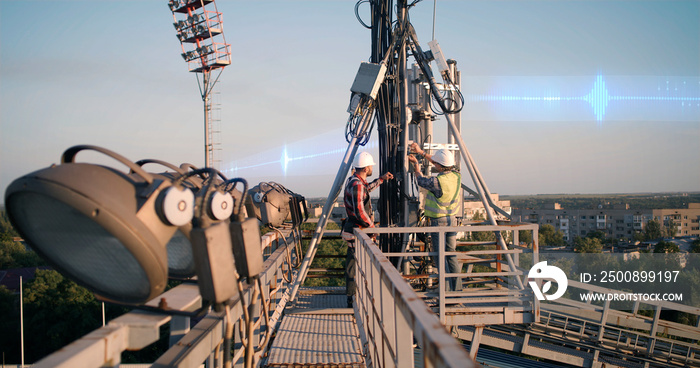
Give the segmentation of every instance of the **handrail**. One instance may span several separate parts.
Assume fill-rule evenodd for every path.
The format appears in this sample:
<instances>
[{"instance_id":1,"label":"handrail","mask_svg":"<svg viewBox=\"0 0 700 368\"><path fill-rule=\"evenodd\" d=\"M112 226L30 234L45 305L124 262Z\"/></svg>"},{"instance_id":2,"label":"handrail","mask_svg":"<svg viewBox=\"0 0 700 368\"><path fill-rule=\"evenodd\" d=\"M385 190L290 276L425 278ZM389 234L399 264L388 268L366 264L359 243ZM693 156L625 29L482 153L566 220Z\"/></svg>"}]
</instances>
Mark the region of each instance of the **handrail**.
<instances>
[{"instance_id":1,"label":"handrail","mask_svg":"<svg viewBox=\"0 0 700 368\"><path fill-rule=\"evenodd\" d=\"M460 255L488 255L495 256L496 270L491 272L469 272L449 273L442 267L437 267L437 275L423 275L423 278L433 279L437 278L438 285L437 294L437 311L440 322L444 325L454 325L472 322L465 322L468 318L464 316L448 315L448 313L455 312L461 313L464 308L459 306L460 303L471 303L469 290L449 292L445 290L446 278L455 277L477 279L486 277L490 278L479 283L496 283L501 286L505 285L503 279L510 278L509 286L516 286L508 290L509 298L484 297L484 302L499 303L513 302L524 306L525 308L519 308L517 314L509 313L507 319L493 318L490 323L483 319L478 322L483 324L500 323L507 320L511 323L519 323L537 321L539 314L539 304L530 288L519 288L519 284L527 277L527 270L520 268L518 258L514 258L514 271L505 260L498 259L502 256L517 256L522 253L529 252L533 253L533 263L538 260L538 248L536 244L529 250L510 244L510 248L504 249L495 243L496 249L485 250L445 251L445 233L450 232L496 232L503 233L512 231L515 235L519 231L532 231L533 239L537 238L539 228L537 224L527 223L514 223L508 222L495 225L474 224L459 226L408 227L368 228L365 232L375 234L437 233L440 239L438 248L430 251L411 252L411 251L383 253L384 256L400 257L404 258L433 256L437 264L444 265L446 257ZM428 292L428 296L436 294ZM448 309L447 305L455 305Z\"/></svg>"},{"instance_id":2,"label":"handrail","mask_svg":"<svg viewBox=\"0 0 700 368\"><path fill-rule=\"evenodd\" d=\"M376 246L364 233L358 232L357 250L358 268L358 297L356 313L359 329L366 338L366 355L373 367L411 366L413 362L414 342L419 346L426 366L447 367L469 367L476 366L459 343L448 333L435 315ZM171 348L154 363L153 367L198 367L205 361L215 365L223 355L221 350L226 328L226 314L210 312L190 330L190 313L202 307L198 289L193 283L183 283L148 303L150 310L133 310L36 363L36 367L70 367L78 365L88 367L119 366L122 351L140 349L159 339L160 326L171 321ZM256 327L255 345L267 334L272 335L278 326L290 297L293 283L299 279L299 273L292 275L291 283L284 279L289 269L283 265L288 259L287 253L296 249L293 237L285 243L277 232L271 232L262 237L263 248L269 248L260 276L263 286L263 296L273 299L267 312L270 319L266 327ZM443 232L448 231L464 231L459 228L429 228L373 229L379 232L392 231L407 232ZM233 360L240 362L245 350L237 333L234 333ZM243 311L241 299L231 300L231 321L238 321ZM253 365L258 366L263 359L267 346L254 355ZM243 289L243 300L249 302L253 292L253 286L249 285ZM256 325L262 324L264 313L259 310L253 311ZM536 225L504 226L500 231L525 229ZM156 309L166 304L171 313L160 312ZM446 251L437 253L444 260ZM443 286L445 274L440 275Z\"/></svg>"},{"instance_id":3,"label":"handrail","mask_svg":"<svg viewBox=\"0 0 700 368\"><path fill-rule=\"evenodd\" d=\"M364 232L356 228L355 232L357 267L356 282L358 286L356 316L358 320L358 326L368 347L368 355L375 367L413 367L413 341L421 348L424 363L431 362L423 366L468 368L477 366L457 340L447 333L433 312L431 312L416 293Z\"/></svg>"},{"instance_id":4,"label":"handrail","mask_svg":"<svg viewBox=\"0 0 700 368\"><path fill-rule=\"evenodd\" d=\"M185 325L189 326L189 317L158 312L151 310L136 310L123 315L52 354L35 363L32 367L103 367L118 366L121 359L121 353L126 350L138 350L158 340L160 327L166 323L179 319L186 319ZM220 341L224 338L225 314L210 312L194 327L166 352L154 363L153 367L198 367L206 360L216 355L221 347ZM264 290L262 294L269 298L272 290L285 290L286 294L290 290L281 273L283 264L286 260L287 248L294 252L294 243L289 241L285 243L275 231L262 237L263 248L276 243L276 249L264 262L263 271L260 275ZM191 312L201 307L201 299L197 286L190 283L183 283L147 303L149 306L167 305L170 311ZM282 296L277 299L276 308L270 308L270 323L266 329L258 329L258 340L263 333L273 334L288 297ZM232 300L231 320L237 321L242 316L241 299ZM251 299L253 285L245 285L243 293L246 301ZM238 340L235 349L234 359L242 356L244 349ZM265 348L256 354L256 362L265 352Z\"/></svg>"}]
</instances>

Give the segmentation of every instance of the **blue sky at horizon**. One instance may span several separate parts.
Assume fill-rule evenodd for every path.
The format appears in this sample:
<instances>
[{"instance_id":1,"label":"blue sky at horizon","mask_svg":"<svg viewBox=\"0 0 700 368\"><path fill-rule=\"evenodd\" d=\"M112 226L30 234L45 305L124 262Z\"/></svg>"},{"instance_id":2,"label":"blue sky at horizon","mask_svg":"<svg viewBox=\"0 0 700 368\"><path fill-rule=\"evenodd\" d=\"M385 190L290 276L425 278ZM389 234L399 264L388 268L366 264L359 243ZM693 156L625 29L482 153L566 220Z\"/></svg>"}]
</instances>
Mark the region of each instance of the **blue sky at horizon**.
<instances>
[{"instance_id":1,"label":"blue sky at horizon","mask_svg":"<svg viewBox=\"0 0 700 368\"><path fill-rule=\"evenodd\" d=\"M59 161L62 151L75 144L97 144L134 160L156 158L175 163L203 164L202 104L194 77L182 59L167 1L4 1L0 1L0 191L17 177ZM370 35L354 18L355 1L218 1L227 42L232 45L233 61L223 72L216 89L221 107L222 168L269 163L264 170L238 173L251 182L274 180L307 197L327 195L345 146L343 131L350 88L359 64L369 57ZM447 57L456 60L463 76L464 90L474 94L504 93L515 94L559 93L578 97L590 90L597 75L603 75L611 94L633 96L644 88L661 91L670 82L668 96L697 98L700 90L700 1L533 1L438 1L435 35ZM659 192L700 191L700 106L681 100L684 108L670 103L609 101L606 119L598 121L587 103L467 103L462 135L491 191L506 194ZM433 1L425 0L411 9L411 18L424 49L432 37ZM283 152L296 159L288 162L286 176L281 165ZM438 121L435 130L444 129L444 120ZM368 19L366 3L360 11Z\"/></svg>"}]
</instances>

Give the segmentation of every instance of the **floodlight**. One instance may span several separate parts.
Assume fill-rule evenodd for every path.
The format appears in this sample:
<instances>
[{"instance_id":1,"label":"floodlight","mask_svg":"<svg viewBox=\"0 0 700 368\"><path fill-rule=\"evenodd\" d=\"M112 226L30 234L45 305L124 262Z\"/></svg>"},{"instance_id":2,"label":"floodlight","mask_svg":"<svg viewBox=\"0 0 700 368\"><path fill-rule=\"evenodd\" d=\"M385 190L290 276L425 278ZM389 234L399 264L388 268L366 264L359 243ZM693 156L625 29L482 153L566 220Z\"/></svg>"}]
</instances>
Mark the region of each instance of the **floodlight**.
<instances>
[{"instance_id":1,"label":"floodlight","mask_svg":"<svg viewBox=\"0 0 700 368\"><path fill-rule=\"evenodd\" d=\"M193 227L192 222L181 225L167 244L168 276L173 279L187 279L196 275L196 271L192 247L190 239ZM170 181L177 181L194 192L199 194L203 187L206 176L192 175L188 171L204 172L190 164L183 164L178 167L160 160L147 159L135 162L141 167L147 164L158 164L166 167L172 171L160 173L150 173L155 177ZM210 220L215 221L229 220L234 208L241 205L242 193L234 188L225 187L220 190L214 191L208 200L206 214ZM214 178L214 184L217 188L224 184L225 177L220 179Z\"/></svg>"},{"instance_id":2,"label":"floodlight","mask_svg":"<svg viewBox=\"0 0 700 368\"><path fill-rule=\"evenodd\" d=\"M209 174L195 198L195 209L196 215L189 237L192 247L193 257L200 294L204 300L213 303L215 308L219 310L223 304L238 293L237 284L237 276L232 249L231 236L228 226L229 219L233 211L234 203L233 196L226 191L222 190L220 182L214 177L217 173L224 178L219 172L211 168L205 168L192 171L174 182L177 183L190 175L205 173Z\"/></svg>"},{"instance_id":3,"label":"floodlight","mask_svg":"<svg viewBox=\"0 0 700 368\"><path fill-rule=\"evenodd\" d=\"M193 25L199 22L204 18L203 15L196 13L195 13L191 15L186 19L189 21L190 25Z\"/></svg>"},{"instance_id":4,"label":"floodlight","mask_svg":"<svg viewBox=\"0 0 700 368\"><path fill-rule=\"evenodd\" d=\"M308 218L308 212L306 209L305 198L292 192L278 183L262 182L248 191L248 198L246 205L249 214L255 214L262 222L266 226L276 227L281 226L286 220L291 220L293 227L297 227Z\"/></svg>"},{"instance_id":5,"label":"floodlight","mask_svg":"<svg viewBox=\"0 0 700 368\"><path fill-rule=\"evenodd\" d=\"M175 279L187 279L195 276L195 268L192 251L192 246L190 242L189 237L192 227L191 221L178 226L178 229L169 241L166 246L168 266L168 277ZM184 164L178 167L163 161L152 159L138 160L136 164L140 166L147 164L158 164L166 167L172 170L172 172L155 173L150 173L156 178L170 181L174 181L186 173L189 167L196 170L196 167L190 166L185 168ZM202 179L197 176L193 176L182 182L183 186L190 189L193 192L198 192L202 187Z\"/></svg>"},{"instance_id":6,"label":"floodlight","mask_svg":"<svg viewBox=\"0 0 700 368\"><path fill-rule=\"evenodd\" d=\"M276 190L274 186L269 183L262 182L251 189L248 194L248 200L246 204L248 208L248 213L254 213L261 221L264 226L278 227L286 220L289 214L289 195L280 190Z\"/></svg>"},{"instance_id":7,"label":"floodlight","mask_svg":"<svg viewBox=\"0 0 700 368\"><path fill-rule=\"evenodd\" d=\"M192 218L194 205L190 190L147 173L138 165L111 151L96 146L76 146L64 151L61 163L26 175L12 182L4 195L7 212L14 226L31 247L57 269L92 291L102 299L131 304L141 304L160 294L167 284L167 262L166 245L179 226ZM133 173L127 174L106 166L74 162L75 155L82 150L93 150L115 159L130 168Z\"/></svg>"},{"instance_id":8,"label":"floodlight","mask_svg":"<svg viewBox=\"0 0 700 368\"><path fill-rule=\"evenodd\" d=\"M225 220L230 218L233 211L233 197L229 193L217 191L212 196L210 200L210 204L208 207L209 214L213 219L220 220Z\"/></svg>"},{"instance_id":9,"label":"floodlight","mask_svg":"<svg viewBox=\"0 0 700 368\"><path fill-rule=\"evenodd\" d=\"M197 48L196 51L197 52L202 56L204 56L212 53L213 51L213 47L209 45L204 45L202 46Z\"/></svg>"}]
</instances>

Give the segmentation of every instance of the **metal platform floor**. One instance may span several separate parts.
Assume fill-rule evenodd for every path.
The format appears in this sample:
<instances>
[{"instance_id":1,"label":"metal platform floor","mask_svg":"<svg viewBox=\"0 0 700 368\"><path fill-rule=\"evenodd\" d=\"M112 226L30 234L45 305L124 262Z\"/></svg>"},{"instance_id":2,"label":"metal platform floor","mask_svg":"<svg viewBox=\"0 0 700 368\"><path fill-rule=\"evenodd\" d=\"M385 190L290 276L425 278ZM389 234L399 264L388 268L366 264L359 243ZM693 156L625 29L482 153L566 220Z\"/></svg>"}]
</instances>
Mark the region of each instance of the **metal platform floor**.
<instances>
[{"instance_id":1,"label":"metal platform floor","mask_svg":"<svg viewBox=\"0 0 700 368\"><path fill-rule=\"evenodd\" d=\"M345 292L345 287L339 288L301 288L296 303L285 312L269 352L265 366L275 368L307 367L360 368L366 367L365 359L362 353L362 347L353 308L347 308Z\"/></svg>"}]
</instances>

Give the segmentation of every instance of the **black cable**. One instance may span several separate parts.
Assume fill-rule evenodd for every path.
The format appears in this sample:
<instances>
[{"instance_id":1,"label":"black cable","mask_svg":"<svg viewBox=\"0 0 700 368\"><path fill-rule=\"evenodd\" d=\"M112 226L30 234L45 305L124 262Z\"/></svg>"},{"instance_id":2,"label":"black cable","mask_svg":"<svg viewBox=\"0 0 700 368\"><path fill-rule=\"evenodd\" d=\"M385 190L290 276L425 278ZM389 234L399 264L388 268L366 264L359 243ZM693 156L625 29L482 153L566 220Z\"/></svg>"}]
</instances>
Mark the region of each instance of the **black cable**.
<instances>
[{"instance_id":1,"label":"black cable","mask_svg":"<svg viewBox=\"0 0 700 368\"><path fill-rule=\"evenodd\" d=\"M245 179L241 178L235 178L228 180L218 186L226 192L231 192L236 186L239 182L243 184L244 188L239 205L239 208L236 214L237 217L243 215L241 214L243 204L245 203L248 190L248 183ZM233 185L231 188L231 183Z\"/></svg>"},{"instance_id":2,"label":"black cable","mask_svg":"<svg viewBox=\"0 0 700 368\"><path fill-rule=\"evenodd\" d=\"M282 276L285 282L290 283L293 275L293 266L291 258L291 251L288 243L285 236L284 235L279 229L275 227L269 226L271 229L277 231L280 236L284 242L286 251L288 268L289 270L289 276L285 277L284 271L282 269Z\"/></svg>"},{"instance_id":3,"label":"black cable","mask_svg":"<svg viewBox=\"0 0 700 368\"><path fill-rule=\"evenodd\" d=\"M203 168L190 171L177 177L173 182L174 185L181 185L188 178L195 175L199 175L205 173L209 174L205 180L203 184L204 195L202 203L200 207L200 211L199 218L203 218L205 211L206 206L209 200L209 196L213 193L215 189L213 185L213 179L218 170L211 168Z\"/></svg>"},{"instance_id":4,"label":"black cable","mask_svg":"<svg viewBox=\"0 0 700 368\"><path fill-rule=\"evenodd\" d=\"M360 114L354 114L349 117L345 130L345 138L349 144L354 137L358 140L357 144L364 147L369 141L371 137L371 133L374 127L375 122L373 101L368 99L365 95L359 100L363 107ZM365 119L371 119L368 127L361 131L358 131Z\"/></svg>"},{"instance_id":5,"label":"black cable","mask_svg":"<svg viewBox=\"0 0 700 368\"><path fill-rule=\"evenodd\" d=\"M455 114L461 111L464 103L464 98L461 92L451 79L447 73L445 77L444 76L446 84L452 86L458 98L450 98L449 101L455 102L459 99L460 103L456 108L448 107L445 101L446 99L443 94L438 93L438 89L429 66L429 62L417 42L415 32L412 25L408 24L411 29L411 40L410 45L412 52L412 54L426 78L431 88L433 98L435 98L440 106L443 113ZM435 111L432 105L432 99L431 102L431 110Z\"/></svg>"},{"instance_id":6,"label":"black cable","mask_svg":"<svg viewBox=\"0 0 700 368\"><path fill-rule=\"evenodd\" d=\"M355 14L357 19L362 26L368 29L372 29L372 27L368 25L362 20L360 15L359 14L359 8L362 3L369 3L369 0L359 0L355 5Z\"/></svg>"},{"instance_id":7,"label":"black cable","mask_svg":"<svg viewBox=\"0 0 700 368\"><path fill-rule=\"evenodd\" d=\"M464 97L461 91L457 85L452 81L450 76L447 72L443 77L445 84L449 87L451 87L451 91L445 94L450 96L449 100L457 105L454 108L448 107L448 111L445 113L454 114L459 113L462 109L464 105ZM455 95L458 98L451 97ZM457 104L457 100L459 100L459 104Z\"/></svg>"}]
</instances>

